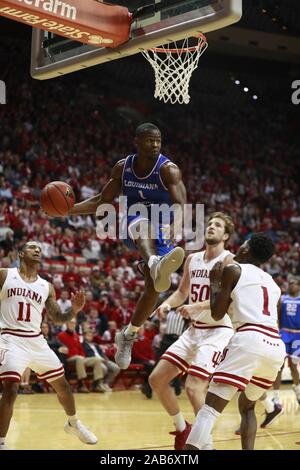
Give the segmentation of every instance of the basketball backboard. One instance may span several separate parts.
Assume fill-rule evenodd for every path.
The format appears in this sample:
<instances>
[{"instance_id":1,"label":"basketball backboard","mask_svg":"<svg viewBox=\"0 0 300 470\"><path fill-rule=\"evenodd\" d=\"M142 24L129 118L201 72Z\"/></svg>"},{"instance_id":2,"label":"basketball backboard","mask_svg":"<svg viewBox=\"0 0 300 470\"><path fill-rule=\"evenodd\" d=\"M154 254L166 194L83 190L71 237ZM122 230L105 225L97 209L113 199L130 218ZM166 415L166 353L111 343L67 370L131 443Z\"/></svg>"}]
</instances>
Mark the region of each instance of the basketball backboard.
<instances>
[{"instance_id":1,"label":"basketball backboard","mask_svg":"<svg viewBox=\"0 0 300 470\"><path fill-rule=\"evenodd\" d=\"M137 2L135 0L121 1L116 0L112 3L125 5L133 15L130 37L129 41L116 48L95 47L87 45L61 37L49 32L33 28L32 42L31 71L32 77L38 79L48 79L77 71L92 66L138 53L143 50L196 35L200 32L207 32L222 28L240 20L242 13L242 0L145 0ZM135 10L137 4L141 6Z\"/></svg>"}]
</instances>

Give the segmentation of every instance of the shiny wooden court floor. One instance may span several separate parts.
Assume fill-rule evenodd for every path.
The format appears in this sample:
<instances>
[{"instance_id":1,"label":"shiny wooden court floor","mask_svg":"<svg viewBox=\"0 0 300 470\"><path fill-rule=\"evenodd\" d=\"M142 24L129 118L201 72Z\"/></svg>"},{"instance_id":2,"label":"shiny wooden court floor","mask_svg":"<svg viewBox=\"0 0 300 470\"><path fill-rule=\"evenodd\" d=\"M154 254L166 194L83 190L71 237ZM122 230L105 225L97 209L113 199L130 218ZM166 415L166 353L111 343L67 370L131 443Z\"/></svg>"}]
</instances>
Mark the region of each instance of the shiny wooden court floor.
<instances>
[{"instance_id":1,"label":"shiny wooden court floor","mask_svg":"<svg viewBox=\"0 0 300 470\"><path fill-rule=\"evenodd\" d=\"M65 415L53 393L29 395L19 395L16 403L14 415L7 439L7 443L10 449L34 449L65 450L69 449L88 450L115 450L120 449L134 450L139 449L148 450L173 450L173 437L168 434L173 428L169 417L165 414L156 398L149 400L141 394L139 389L129 391L116 391L104 394L75 395L79 418L98 436L99 442L94 446L87 446L83 444L74 436L65 434L63 427L65 420ZM300 450L300 408L291 389L286 388L280 392L285 409L285 413L280 417L267 429L258 431L256 442L256 449L275 450ZM239 418L235 399L226 409L217 422L214 432L214 447L218 450L237 450L241 449L239 437L234 435L234 431L239 423ZM193 422L193 413L184 392L179 398L179 402L186 419ZM259 424L262 420L262 407L258 402L256 410Z\"/></svg>"}]
</instances>

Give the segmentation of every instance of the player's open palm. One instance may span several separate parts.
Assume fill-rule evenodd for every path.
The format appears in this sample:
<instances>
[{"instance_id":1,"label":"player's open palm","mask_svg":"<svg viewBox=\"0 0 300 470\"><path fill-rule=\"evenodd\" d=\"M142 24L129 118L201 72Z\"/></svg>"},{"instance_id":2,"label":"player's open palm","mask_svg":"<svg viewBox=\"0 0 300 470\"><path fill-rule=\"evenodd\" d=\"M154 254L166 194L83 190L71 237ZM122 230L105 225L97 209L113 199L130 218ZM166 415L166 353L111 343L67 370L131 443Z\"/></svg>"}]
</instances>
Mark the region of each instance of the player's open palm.
<instances>
[{"instance_id":1,"label":"player's open palm","mask_svg":"<svg viewBox=\"0 0 300 470\"><path fill-rule=\"evenodd\" d=\"M156 315L161 321L165 320L167 315L171 309L172 308L168 305L170 304L162 304L153 312L153 316Z\"/></svg>"},{"instance_id":2,"label":"player's open palm","mask_svg":"<svg viewBox=\"0 0 300 470\"><path fill-rule=\"evenodd\" d=\"M75 292L75 294L71 293L71 299L70 299L72 304L72 308L75 313L77 313L82 310L83 307L85 303L85 295L83 291L79 291Z\"/></svg>"},{"instance_id":3,"label":"player's open palm","mask_svg":"<svg viewBox=\"0 0 300 470\"><path fill-rule=\"evenodd\" d=\"M188 319L190 318L193 311L192 305L189 305L187 304L177 308L176 311L178 313L184 318Z\"/></svg>"}]
</instances>

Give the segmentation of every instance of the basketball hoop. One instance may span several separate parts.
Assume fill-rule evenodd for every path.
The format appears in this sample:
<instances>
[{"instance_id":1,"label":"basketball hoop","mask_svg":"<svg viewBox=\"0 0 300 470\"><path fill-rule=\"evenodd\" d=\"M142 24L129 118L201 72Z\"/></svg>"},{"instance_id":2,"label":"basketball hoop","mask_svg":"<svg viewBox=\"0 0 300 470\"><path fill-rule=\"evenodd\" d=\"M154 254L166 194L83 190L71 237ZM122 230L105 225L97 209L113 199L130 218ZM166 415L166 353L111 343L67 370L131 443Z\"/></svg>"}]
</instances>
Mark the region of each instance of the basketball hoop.
<instances>
[{"instance_id":1,"label":"basketball hoop","mask_svg":"<svg viewBox=\"0 0 300 470\"><path fill-rule=\"evenodd\" d=\"M190 80L193 72L197 67L200 58L208 46L206 38L201 32L196 38L187 38L180 42L180 45L176 42L148 50L142 51L143 56L148 60L154 70L155 76L155 91L154 96L160 100L171 103L188 104L190 100L189 89ZM190 43L196 40L196 46Z\"/></svg>"}]
</instances>

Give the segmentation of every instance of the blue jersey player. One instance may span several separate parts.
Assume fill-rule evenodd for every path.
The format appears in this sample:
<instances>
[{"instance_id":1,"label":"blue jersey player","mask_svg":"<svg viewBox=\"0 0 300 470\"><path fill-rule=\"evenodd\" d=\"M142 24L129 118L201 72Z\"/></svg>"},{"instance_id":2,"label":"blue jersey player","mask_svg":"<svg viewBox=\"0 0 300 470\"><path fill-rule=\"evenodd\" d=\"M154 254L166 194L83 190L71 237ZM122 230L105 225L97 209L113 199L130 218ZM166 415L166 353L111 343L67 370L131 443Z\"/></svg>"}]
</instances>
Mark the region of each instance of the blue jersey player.
<instances>
[{"instance_id":1,"label":"blue jersey player","mask_svg":"<svg viewBox=\"0 0 300 470\"><path fill-rule=\"evenodd\" d=\"M182 264L184 257L184 250L179 247L174 247L171 241L164 236L164 215L160 216L153 225L152 208L156 205L166 204L166 207L176 204L182 209L186 201L186 192L179 168L166 157L161 154L161 133L158 127L150 123L145 123L137 127L134 141L137 153L117 162L112 170L110 179L100 194L77 204L70 210L69 215L90 214L95 214L98 206L104 203L112 203L117 196L121 194L127 197L127 208L139 203L143 211L128 216L126 222L128 233L126 244L133 244L138 250L144 262L145 288L139 300L130 324L117 334L115 340L118 347L116 355L116 362L123 370L129 366L131 359L131 350L139 328L153 311L157 303L159 293L169 289L171 282L170 277ZM178 221L175 212L174 220L171 224L171 236L174 232L174 224Z\"/></svg>"},{"instance_id":2,"label":"blue jersey player","mask_svg":"<svg viewBox=\"0 0 300 470\"><path fill-rule=\"evenodd\" d=\"M300 359L300 296L299 281L295 278L290 278L288 286L288 293L282 296L281 299L278 310L279 325L282 339L284 341L288 358L288 362L291 372L294 388L298 403L300 404L300 384L298 366ZM275 400L279 398L279 394L278 390L281 382L281 374L280 372L274 385Z\"/></svg>"}]
</instances>

